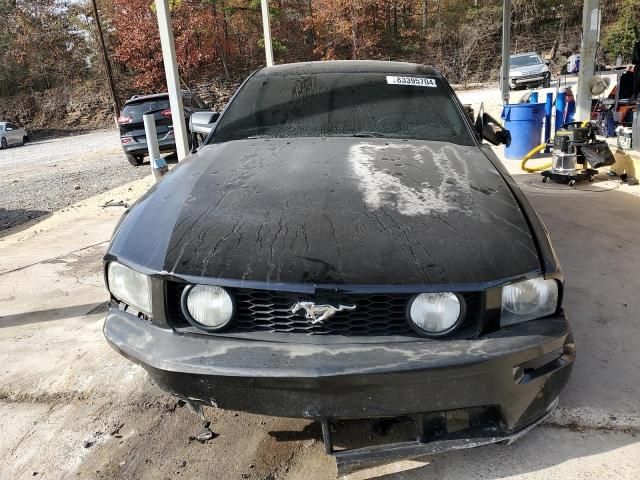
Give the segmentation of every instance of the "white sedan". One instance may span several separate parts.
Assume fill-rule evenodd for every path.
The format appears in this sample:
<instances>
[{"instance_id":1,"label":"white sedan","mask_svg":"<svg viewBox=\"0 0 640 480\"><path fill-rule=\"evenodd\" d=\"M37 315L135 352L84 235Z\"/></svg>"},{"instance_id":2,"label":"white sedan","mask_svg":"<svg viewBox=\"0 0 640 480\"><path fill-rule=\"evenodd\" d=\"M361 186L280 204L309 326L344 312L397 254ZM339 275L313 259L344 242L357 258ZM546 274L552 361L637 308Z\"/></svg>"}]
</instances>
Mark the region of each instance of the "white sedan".
<instances>
[{"instance_id":1,"label":"white sedan","mask_svg":"<svg viewBox=\"0 0 640 480\"><path fill-rule=\"evenodd\" d=\"M9 122L0 122L0 148L3 149L13 145L22 145L28 141L28 136L27 132L24 128L20 127L13 123Z\"/></svg>"}]
</instances>

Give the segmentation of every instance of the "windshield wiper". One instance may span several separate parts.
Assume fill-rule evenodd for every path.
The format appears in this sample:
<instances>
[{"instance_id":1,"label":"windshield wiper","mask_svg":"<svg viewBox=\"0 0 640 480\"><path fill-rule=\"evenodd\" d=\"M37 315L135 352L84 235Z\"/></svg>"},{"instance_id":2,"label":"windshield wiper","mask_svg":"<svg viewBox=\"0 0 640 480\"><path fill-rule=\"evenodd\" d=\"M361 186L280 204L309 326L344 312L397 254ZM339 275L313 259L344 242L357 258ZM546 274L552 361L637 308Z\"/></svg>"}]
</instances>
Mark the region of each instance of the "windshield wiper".
<instances>
[{"instance_id":1,"label":"windshield wiper","mask_svg":"<svg viewBox=\"0 0 640 480\"><path fill-rule=\"evenodd\" d=\"M366 131L362 131L364 132L358 132L351 135L349 135L355 137L376 138L383 138L387 137L387 134L385 134L378 132Z\"/></svg>"},{"instance_id":2,"label":"windshield wiper","mask_svg":"<svg viewBox=\"0 0 640 480\"><path fill-rule=\"evenodd\" d=\"M254 136L249 136L245 138L247 139L264 139L275 138L271 135L252 135Z\"/></svg>"}]
</instances>

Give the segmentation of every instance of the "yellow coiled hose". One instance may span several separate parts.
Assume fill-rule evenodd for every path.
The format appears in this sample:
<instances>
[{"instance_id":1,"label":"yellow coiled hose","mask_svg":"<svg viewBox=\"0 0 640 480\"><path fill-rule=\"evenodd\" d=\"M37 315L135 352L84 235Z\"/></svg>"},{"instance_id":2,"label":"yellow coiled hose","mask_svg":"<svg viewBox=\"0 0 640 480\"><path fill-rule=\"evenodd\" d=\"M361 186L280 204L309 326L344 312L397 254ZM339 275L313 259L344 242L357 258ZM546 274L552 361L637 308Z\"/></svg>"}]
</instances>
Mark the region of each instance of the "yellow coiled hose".
<instances>
[{"instance_id":1,"label":"yellow coiled hose","mask_svg":"<svg viewBox=\"0 0 640 480\"><path fill-rule=\"evenodd\" d=\"M540 165L539 166L529 167L526 166L527 161L529 160L537 153L541 150L547 147L547 143L543 143L535 147L529 152L524 157L521 162L521 169L529 173L532 173L547 169L553 166L551 162Z\"/></svg>"}]
</instances>

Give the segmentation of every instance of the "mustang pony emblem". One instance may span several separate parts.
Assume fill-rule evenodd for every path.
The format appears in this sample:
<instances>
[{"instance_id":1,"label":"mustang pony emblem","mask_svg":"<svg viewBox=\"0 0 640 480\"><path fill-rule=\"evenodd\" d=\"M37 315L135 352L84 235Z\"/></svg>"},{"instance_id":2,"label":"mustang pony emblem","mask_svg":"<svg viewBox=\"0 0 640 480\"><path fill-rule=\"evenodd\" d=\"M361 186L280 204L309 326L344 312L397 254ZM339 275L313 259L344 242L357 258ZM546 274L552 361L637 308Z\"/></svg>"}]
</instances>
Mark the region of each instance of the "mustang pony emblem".
<instances>
[{"instance_id":1,"label":"mustang pony emblem","mask_svg":"<svg viewBox=\"0 0 640 480\"><path fill-rule=\"evenodd\" d=\"M305 318L310 319L312 324L317 324L333 316L337 312L356 309L356 305L340 305L336 307L332 305L317 305L313 302L307 301L299 301L292 307L291 312L294 313L298 312L300 309L304 309L306 313Z\"/></svg>"}]
</instances>

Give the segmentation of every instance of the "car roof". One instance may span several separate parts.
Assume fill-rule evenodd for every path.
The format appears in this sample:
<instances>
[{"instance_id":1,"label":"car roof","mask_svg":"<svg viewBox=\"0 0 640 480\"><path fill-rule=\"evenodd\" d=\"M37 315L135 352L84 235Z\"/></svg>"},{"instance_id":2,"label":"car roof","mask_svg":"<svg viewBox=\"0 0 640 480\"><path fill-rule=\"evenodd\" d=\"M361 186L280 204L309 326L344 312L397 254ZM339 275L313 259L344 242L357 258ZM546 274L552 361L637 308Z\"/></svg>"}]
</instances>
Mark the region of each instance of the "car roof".
<instances>
[{"instance_id":1,"label":"car roof","mask_svg":"<svg viewBox=\"0 0 640 480\"><path fill-rule=\"evenodd\" d=\"M168 98L168 93L164 92L166 93L149 94L145 95L134 95L129 99L125 102L125 105L130 103L141 102L147 100L151 100L163 98Z\"/></svg>"},{"instance_id":2,"label":"car roof","mask_svg":"<svg viewBox=\"0 0 640 480\"><path fill-rule=\"evenodd\" d=\"M132 103L145 102L143 101L159 99L168 98L169 94L166 92L163 93L134 95L125 102L125 105ZM193 96L192 92L186 91L182 91L182 96Z\"/></svg>"},{"instance_id":3,"label":"car roof","mask_svg":"<svg viewBox=\"0 0 640 480\"><path fill-rule=\"evenodd\" d=\"M514 54L510 55L510 57L531 56L532 55L541 56L536 52L524 52L526 53L522 53Z\"/></svg>"},{"instance_id":4,"label":"car roof","mask_svg":"<svg viewBox=\"0 0 640 480\"><path fill-rule=\"evenodd\" d=\"M298 74L339 73L373 73L396 74L415 74L441 76L435 68L420 64L390 61L358 60L333 60L329 61L317 61L309 62L291 63L266 67L256 73L260 76Z\"/></svg>"}]
</instances>

